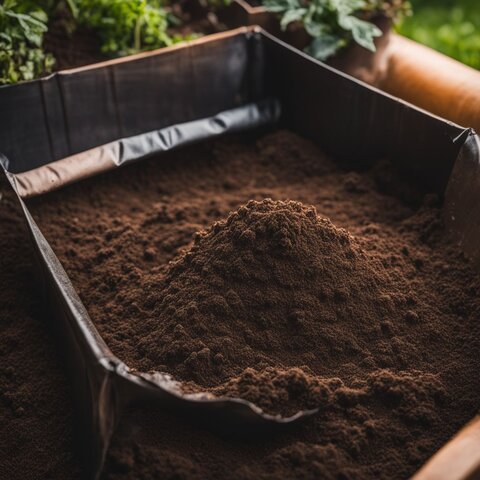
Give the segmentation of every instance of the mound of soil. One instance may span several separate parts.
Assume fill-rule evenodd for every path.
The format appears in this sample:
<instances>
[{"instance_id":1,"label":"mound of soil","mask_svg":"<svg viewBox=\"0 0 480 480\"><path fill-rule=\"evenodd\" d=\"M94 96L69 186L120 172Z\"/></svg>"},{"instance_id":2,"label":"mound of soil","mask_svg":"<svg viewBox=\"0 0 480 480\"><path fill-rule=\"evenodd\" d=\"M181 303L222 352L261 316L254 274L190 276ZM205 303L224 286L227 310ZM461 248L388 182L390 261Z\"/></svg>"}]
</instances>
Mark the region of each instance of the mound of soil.
<instances>
[{"instance_id":1,"label":"mound of soil","mask_svg":"<svg viewBox=\"0 0 480 480\"><path fill-rule=\"evenodd\" d=\"M236 137L190 147L97 177L28 202L36 219L65 266L98 329L116 355L136 370L166 370L184 382L185 390L239 396L256 403L270 413L289 414L301 408L320 407L320 414L297 430L273 437L249 439L223 438L160 412L129 412L110 451L105 478L307 478L407 478L478 411L479 377L479 278L444 233L440 200L407 181L387 162L381 162L367 172L344 170L336 166L313 144L289 132L281 131L262 137Z\"/></svg>"},{"instance_id":2,"label":"mound of soil","mask_svg":"<svg viewBox=\"0 0 480 480\"><path fill-rule=\"evenodd\" d=\"M271 376L263 372L257 377L250 369L248 375L241 374L243 369L270 367L306 367L314 374L339 376L350 379L361 373L355 365L368 372L370 365L403 367L406 363L402 349L385 353L379 347L383 337L377 334L384 327L392 337L405 326L408 307L404 302L394 302L398 293L393 287L386 267L364 251L347 231L336 227L327 219L319 217L315 209L293 201L266 201L250 201L222 221L214 223L208 230L197 233L193 245L160 276L158 285L152 285L148 295L154 318L143 323L141 346L156 369L167 370L177 378L190 381L186 389L196 391L228 382L220 388L212 389L216 393L243 395L244 390L237 387L254 381L261 386ZM271 381L270 385L284 384L283 390L293 392L316 384L308 381L295 370ZM270 395L269 410L273 413L292 412L299 406L297 394L295 407L284 395ZM315 395L310 394L306 407L315 407ZM411 345L409 356L415 355L415 346Z\"/></svg>"},{"instance_id":3,"label":"mound of soil","mask_svg":"<svg viewBox=\"0 0 480 480\"><path fill-rule=\"evenodd\" d=\"M335 227L328 219L320 218L313 207L308 208L297 202L268 200L252 201L228 216L226 220L214 223L209 229L196 235L193 246L170 265L157 290L158 300L152 305L154 320L144 324L145 338L142 345L150 354L150 359L161 368L164 364L173 373L188 380L193 377L200 385L209 386L217 384L243 368L264 364L285 366L309 364L317 372L339 373L342 365L369 355L372 338L369 334L383 319L381 309L375 310L385 292L381 286L386 280L385 269L371 261L346 231ZM351 352L333 352L329 348L338 336L351 345Z\"/></svg>"}]
</instances>

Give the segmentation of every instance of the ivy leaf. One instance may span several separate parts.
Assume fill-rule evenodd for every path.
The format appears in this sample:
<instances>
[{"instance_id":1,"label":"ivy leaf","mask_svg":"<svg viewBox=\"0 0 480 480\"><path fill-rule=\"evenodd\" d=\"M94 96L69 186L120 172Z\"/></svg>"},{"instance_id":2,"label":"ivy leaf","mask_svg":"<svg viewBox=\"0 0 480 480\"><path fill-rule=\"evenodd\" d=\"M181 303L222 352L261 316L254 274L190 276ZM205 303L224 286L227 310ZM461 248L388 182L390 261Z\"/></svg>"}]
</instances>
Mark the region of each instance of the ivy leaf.
<instances>
[{"instance_id":1,"label":"ivy leaf","mask_svg":"<svg viewBox=\"0 0 480 480\"><path fill-rule=\"evenodd\" d=\"M315 38L320 36L328 32L329 28L327 24L314 21L310 19L305 19L304 22L304 26L307 32L311 37Z\"/></svg>"},{"instance_id":2,"label":"ivy leaf","mask_svg":"<svg viewBox=\"0 0 480 480\"><path fill-rule=\"evenodd\" d=\"M333 35L326 34L319 37L315 38L310 45L306 50L308 54L321 61L325 61L326 60L337 52L341 48L344 46L344 41L340 38Z\"/></svg>"},{"instance_id":3,"label":"ivy leaf","mask_svg":"<svg viewBox=\"0 0 480 480\"><path fill-rule=\"evenodd\" d=\"M375 25L351 15L347 15L345 16L339 16L339 25L346 30L351 31L354 39L361 46L373 52L376 50L374 42L374 38L382 35L382 31Z\"/></svg>"},{"instance_id":4,"label":"ivy leaf","mask_svg":"<svg viewBox=\"0 0 480 480\"><path fill-rule=\"evenodd\" d=\"M293 22L302 20L302 19L307 12L308 11L304 8L299 8L301 9L288 10L283 16L280 23L282 30L286 30L287 26L291 23Z\"/></svg>"}]
</instances>

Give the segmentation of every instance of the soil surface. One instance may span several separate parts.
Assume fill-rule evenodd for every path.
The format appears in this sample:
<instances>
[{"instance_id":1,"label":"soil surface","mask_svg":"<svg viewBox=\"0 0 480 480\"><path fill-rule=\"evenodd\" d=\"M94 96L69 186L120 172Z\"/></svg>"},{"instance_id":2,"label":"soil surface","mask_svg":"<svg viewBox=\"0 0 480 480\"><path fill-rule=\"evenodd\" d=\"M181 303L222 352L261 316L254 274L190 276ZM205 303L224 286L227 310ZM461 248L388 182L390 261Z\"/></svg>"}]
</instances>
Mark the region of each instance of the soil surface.
<instances>
[{"instance_id":1,"label":"soil surface","mask_svg":"<svg viewBox=\"0 0 480 480\"><path fill-rule=\"evenodd\" d=\"M446 240L438 198L408 184L387 161L364 173L340 169L312 143L284 130L259 138L232 138L194 146L115 171L28 202L36 218L65 267L100 332L117 356L136 369L166 371L184 382L184 389L245 397L271 413L290 414L302 408L320 407L317 417L287 434L246 440L226 438L159 411L128 411L109 452L105 478L407 478L477 412L480 389L478 347L479 280L453 245Z\"/></svg>"},{"instance_id":2,"label":"soil surface","mask_svg":"<svg viewBox=\"0 0 480 480\"><path fill-rule=\"evenodd\" d=\"M33 253L30 247L30 239L24 226L23 215L10 187L2 176L0 182L0 478L13 480L36 479L74 480L80 478L80 462L74 452L73 404L66 371L64 371L63 360L49 326L49 317L42 312L39 292L32 277L33 263Z\"/></svg>"}]
</instances>

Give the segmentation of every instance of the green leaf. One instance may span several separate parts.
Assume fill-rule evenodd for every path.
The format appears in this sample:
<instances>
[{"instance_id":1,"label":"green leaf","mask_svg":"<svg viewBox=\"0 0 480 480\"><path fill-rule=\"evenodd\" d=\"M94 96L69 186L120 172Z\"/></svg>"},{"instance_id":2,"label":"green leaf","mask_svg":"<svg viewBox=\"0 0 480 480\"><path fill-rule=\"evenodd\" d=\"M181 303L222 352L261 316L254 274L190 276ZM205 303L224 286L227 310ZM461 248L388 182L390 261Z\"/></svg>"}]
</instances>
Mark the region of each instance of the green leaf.
<instances>
[{"instance_id":1,"label":"green leaf","mask_svg":"<svg viewBox=\"0 0 480 480\"><path fill-rule=\"evenodd\" d=\"M304 22L304 26L308 34L312 37L318 37L328 32L329 28L327 24L315 21L308 19L307 18Z\"/></svg>"},{"instance_id":2,"label":"green leaf","mask_svg":"<svg viewBox=\"0 0 480 480\"><path fill-rule=\"evenodd\" d=\"M37 19L30 15L21 13L14 13L12 16L18 20L18 21L24 29L36 28L40 31L47 31L47 26L43 22Z\"/></svg>"},{"instance_id":3,"label":"green leaf","mask_svg":"<svg viewBox=\"0 0 480 480\"><path fill-rule=\"evenodd\" d=\"M287 27L290 23L302 20L302 19L307 12L307 10L303 8L299 8L301 9L288 10L283 16L280 23L282 30L286 30Z\"/></svg>"},{"instance_id":4,"label":"green leaf","mask_svg":"<svg viewBox=\"0 0 480 480\"><path fill-rule=\"evenodd\" d=\"M43 24L41 25L46 25L48 21L48 17L46 13L42 10L38 10L31 13L30 14L31 17L37 20Z\"/></svg>"},{"instance_id":5,"label":"green leaf","mask_svg":"<svg viewBox=\"0 0 480 480\"><path fill-rule=\"evenodd\" d=\"M1 38L7 42L7 44L11 44L13 40L11 36L8 34L4 32L0 32L0 38Z\"/></svg>"},{"instance_id":6,"label":"green leaf","mask_svg":"<svg viewBox=\"0 0 480 480\"><path fill-rule=\"evenodd\" d=\"M328 35L323 35L314 39L311 44L307 47L306 52L310 55L321 61L325 61L326 60L337 52L344 44L341 38L336 36L326 34Z\"/></svg>"},{"instance_id":7,"label":"green leaf","mask_svg":"<svg viewBox=\"0 0 480 480\"><path fill-rule=\"evenodd\" d=\"M339 25L346 30L350 30L355 41L363 47L373 52L376 50L374 42L374 38L382 35L382 31L374 24L364 21L352 15L346 15L348 16L339 17Z\"/></svg>"}]
</instances>

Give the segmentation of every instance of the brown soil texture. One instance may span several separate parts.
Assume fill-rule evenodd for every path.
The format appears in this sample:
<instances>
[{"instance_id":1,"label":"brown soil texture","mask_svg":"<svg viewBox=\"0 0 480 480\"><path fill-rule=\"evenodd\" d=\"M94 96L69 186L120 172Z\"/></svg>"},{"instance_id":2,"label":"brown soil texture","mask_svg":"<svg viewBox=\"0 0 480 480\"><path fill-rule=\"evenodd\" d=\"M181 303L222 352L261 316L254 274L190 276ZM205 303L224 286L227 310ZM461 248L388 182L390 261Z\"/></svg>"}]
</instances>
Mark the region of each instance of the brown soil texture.
<instances>
[{"instance_id":1,"label":"brown soil texture","mask_svg":"<svg viewBox=\"0 0 480 480\"><path fill-rule=\"evenodd\" d=\"M0 478L16 480L32 479L57 479L74 480L80 478L80 462L74 454L72 401L67 374L64 370L62 357L57 349L48 324L48 317L43 314L39 297L32 275L33 254L18 203L5 179L1 177L0 185Z\"/></svg>"},{"instance_id":2,"label":"brown soil texture","mask_svg":"<svg viewBox=\"0 0 480 480\"><path fill-rule=\"evenodd\" d=\"M270 413L291 414L301 408L319 407L319 414L297 430L270 438L243 440L222 438L161 412L130 412L112 446L105 478L407 478L477 412L480 389L478 347L479 280L455 246L445 239L439 199L405 182L387 161L364 173L340 169L314 145L290 132L280 131L261 138L234 138L198 145L133 165L29 202L36 218L64 265L99 330L115 354L136 370L165 370L184 382L186 390L238 396L255 402Z\"/></svg>"}]
</instances>

